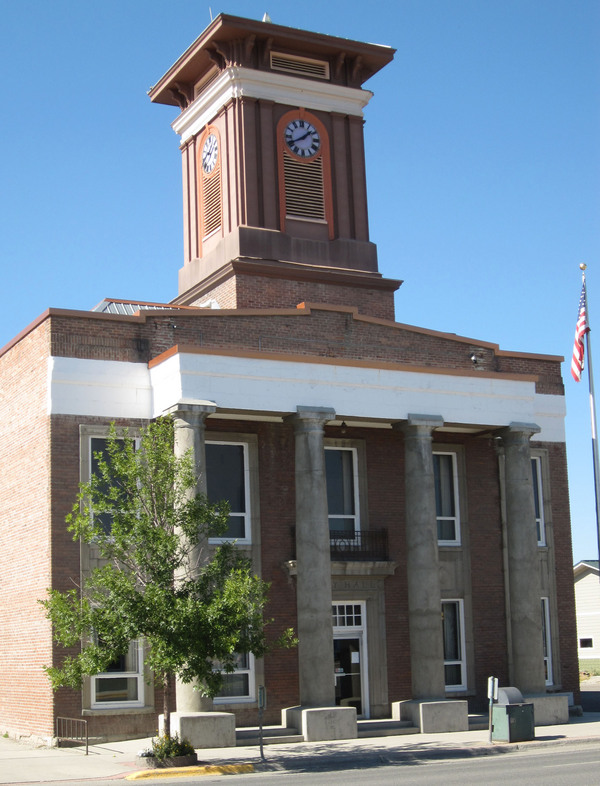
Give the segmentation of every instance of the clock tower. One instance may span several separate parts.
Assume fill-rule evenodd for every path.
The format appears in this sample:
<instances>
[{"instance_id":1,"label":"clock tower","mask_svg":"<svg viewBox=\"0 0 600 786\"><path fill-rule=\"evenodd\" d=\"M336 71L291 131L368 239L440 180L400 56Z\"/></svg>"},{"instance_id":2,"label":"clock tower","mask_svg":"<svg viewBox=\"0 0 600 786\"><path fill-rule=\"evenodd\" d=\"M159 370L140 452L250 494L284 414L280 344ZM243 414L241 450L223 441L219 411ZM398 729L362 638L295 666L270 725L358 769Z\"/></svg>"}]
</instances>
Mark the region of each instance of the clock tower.
<instances>
[{"instance_id":1,"label":"clock tower","mask_svg":"<svg viewBox=\"0 0 600 786\"><path fill-rule=\"evenodd\" d=\"M179 106L182 111L172 125L180 137L183 162L184 226L184 264L179 274L179 293L173 302L183 305L217 305L221 308L269 308L294 307L301 302L316 302L357 307L360 313L387 319L394 319L393 295L401 282L383 278L378 271L376 246L369 240L362 110L373 95L361 85L393 59L393 49L220 14L149 92L151 101Z\"/></svg>"}]
</instances>

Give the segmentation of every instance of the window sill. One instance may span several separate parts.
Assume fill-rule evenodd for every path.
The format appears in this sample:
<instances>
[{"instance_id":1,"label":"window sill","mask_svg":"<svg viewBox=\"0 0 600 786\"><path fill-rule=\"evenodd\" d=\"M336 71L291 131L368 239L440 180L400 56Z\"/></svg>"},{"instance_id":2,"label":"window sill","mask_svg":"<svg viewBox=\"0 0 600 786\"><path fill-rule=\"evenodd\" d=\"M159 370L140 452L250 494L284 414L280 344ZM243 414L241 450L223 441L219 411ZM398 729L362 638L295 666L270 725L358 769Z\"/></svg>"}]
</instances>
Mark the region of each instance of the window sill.
<instances>
[{"instance_id":1,"label":"window sill","mask_svg":"<svg viewBox=\"0 0 600 786\"><path fill-rule=\"evenodd\" d=\"M110 716L123 715L146 714L152 714L156 711L154 706L142 706L143 707L101 708L88 708L82 710L82 716Z\"/></svg>"}]
</instances>

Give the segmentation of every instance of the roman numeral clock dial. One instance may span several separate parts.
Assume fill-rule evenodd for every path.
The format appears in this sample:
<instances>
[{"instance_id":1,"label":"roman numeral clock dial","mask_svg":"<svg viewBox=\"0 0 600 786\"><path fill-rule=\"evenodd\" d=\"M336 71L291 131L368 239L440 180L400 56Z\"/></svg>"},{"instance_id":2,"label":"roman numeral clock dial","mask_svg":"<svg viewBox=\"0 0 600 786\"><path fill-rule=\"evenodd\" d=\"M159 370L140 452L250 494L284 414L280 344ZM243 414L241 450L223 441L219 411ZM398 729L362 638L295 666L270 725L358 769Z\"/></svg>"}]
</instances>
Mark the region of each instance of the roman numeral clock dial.
<instances>
[{"instance_id":1,"label":"roman numeral clock dial","mask_svg":"<svg viewBox=\"0 0 600 786\"><path fill-rule=\"evenodd\" d=\"M210 134L206 139L202 151L202 169L206 174L210 174L215 167L218 159L218 142L217 138L214 134Z\"/></svg>"},{"instance_id":2,"label":"roman numeral clock dial","mask_svg":"<svg viewBox=\"0 0 600 786\"><path fill-rule=\"evenodd\" d=\"M302 119L295 119L286 125L284 133L285 142L288 148L292 153L301 158L308 158L316 155L320 148L321 144L320 135L312 123Z\"/></svg>"}]
</instances>

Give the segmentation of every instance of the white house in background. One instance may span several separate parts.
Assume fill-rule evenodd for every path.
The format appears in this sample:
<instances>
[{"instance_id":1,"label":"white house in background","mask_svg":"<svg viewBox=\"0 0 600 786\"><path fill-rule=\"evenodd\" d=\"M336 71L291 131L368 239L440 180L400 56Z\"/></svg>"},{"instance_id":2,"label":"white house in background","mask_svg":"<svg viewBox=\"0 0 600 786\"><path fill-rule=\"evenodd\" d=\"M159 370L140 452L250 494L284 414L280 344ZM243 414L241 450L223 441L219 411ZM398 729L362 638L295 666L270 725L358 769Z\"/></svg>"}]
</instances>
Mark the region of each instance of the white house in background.
<instances>
[{"instance_id":1,"label":"white house in background","mask_svg":"<svg viewBox=\"0 0 600 786\"><path fill-rule=\"evenodd\" d=\"M598 560L579 561L574 568L575 595L579 662L581 670L585 670L586 661L600 659L600 573Z\"/></svg>"}]
</instances>

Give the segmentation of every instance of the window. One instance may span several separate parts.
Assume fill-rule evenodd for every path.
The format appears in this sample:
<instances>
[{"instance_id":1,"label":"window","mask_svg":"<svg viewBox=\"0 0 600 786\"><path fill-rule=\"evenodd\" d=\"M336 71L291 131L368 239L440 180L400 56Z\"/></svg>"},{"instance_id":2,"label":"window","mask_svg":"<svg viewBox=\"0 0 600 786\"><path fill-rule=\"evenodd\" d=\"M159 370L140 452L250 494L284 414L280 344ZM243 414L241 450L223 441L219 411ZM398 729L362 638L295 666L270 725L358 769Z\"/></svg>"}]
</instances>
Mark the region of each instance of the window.
<instances>
[{"instance_id":1,"label":"window","mask_svg":"<svg viewBox=\"0 0 600 786\"><path fill-rule=\"evenodd\" d=\"M544 514L543 494L542 473L542 461L540 456L533 456L531 461L534 501L536 524L538 546L546 546L546 541Z\"/></svg>"},{"instance_id":2,"label":"window","mask_svg":"<svg viewBox=\"0 0 600 786\"><path fill-rule=\"evenodd\" d=\"M552 651L551 640L550 613L548 597L541 598L541 614L542 626L543 648L545 675L545 681L546 685L553 685L553 679Z\"/></svg>"},{"instance_id":3,"label":"window","mask_svg":"<svg viewBox=\"0 0 600 786\"><path fill-rule=\"evenodd\" d=\"M460 545L460 522L458 502L457 461L456 453L450 452L436 452L433 455L434 476L438 541L442 545Z\"/></svg>"},{"instance_id":4,"label":"window","mask_svg":"<svg viewBox=\"0 0 600 786\"><path fill-rule=\"evenodd\" d=\"M335 532L337 536L345 536L354 537L360 529L360 522L358 498L357 452L355 448L333 448L325 447L325 462L329 527L331 534Z\"/></svg>"},{"instance_id":5,"label":"window","mask_svg":"<svg viewBox=\"0 0 600 786\"><path fill-rule=\"evenodd\" d=\"M444 600L442 604L442 613L445 681L446 691L466 690L466 669L464 633L464 612L462 600Z\"/></svg>"},{"instance_id":6,"label":"window","mask_svg":"<svg viewBox=\"0 0 600 786\"><path fill-rule=\"evenodd\" d=\"M130 643L128 651L111 663L106 672L91 677L92 703L92 708L124 707L139 707L144 705L143 647L141 641L135 640Z\"/></svg>"},{"instance_id":7,"label":"window","mask_svg":"<svg viewBox=\"0 0 600 786\"><path fill-rule=\"evenodd\" d=\"M332 621L333 627L362 627L363 623L363 603L336 603L332 604Z\"/></svg>"},{"instance_id":8,"label":"window","mask_svg":"<svg viewBox=\"0 0 600 786\"><path fill-rule=\"evenodd\" d=\"M90 438L89 444L90 446L90 476L101 477L100 468L101 461L105 461L110 465L110 460L108 451L108 447L110 440L106 437L97 437L95 436ZM109 535L112 529L113 513L105 510L104 512L96 514L95 519L99 521L105 534ZM103 493L107 493L110 488L110 482L103 480L100 485ZM118 444L122 444L121 439Z\"/></svg>"},{"instance_id":9,"label":"window","mask_svg":"<svg viewBox=\"0 0 600 786\"><path fill-rule=\"evenodd\" d=\"M207 490L207 495L210 502L214 503L225 500L230 504L229 526L222 539L234 539L243 543L249 543L251 538L250 517L250 500L248 460L248 447L246 443L223 442L211 442L206 442Z\"/></svg>"},{"instance_id":10,"label":"window","mask_svg":"<svg viewBox=\"0 0 600 786\"><path fill-rule=\"evenodd\" d=\"M254 700L255 695L254 662L254 656L250 653L243 653L235 655L235 670L230 673L222 673L223 682L221 689L215 698L215 703L234 703L240 701L249 701Z\"/></svg>"},{"instance_id":11,"label":"window","mask_svg":"<svg viewBox=\"0 0 600 786\"><path fill-rule=\"evenodd\" d=\"M579 641L579 646L581 649L588 648L593 648L593 639L591 638L580 638Z\"/></svg>"}]
</instances>

